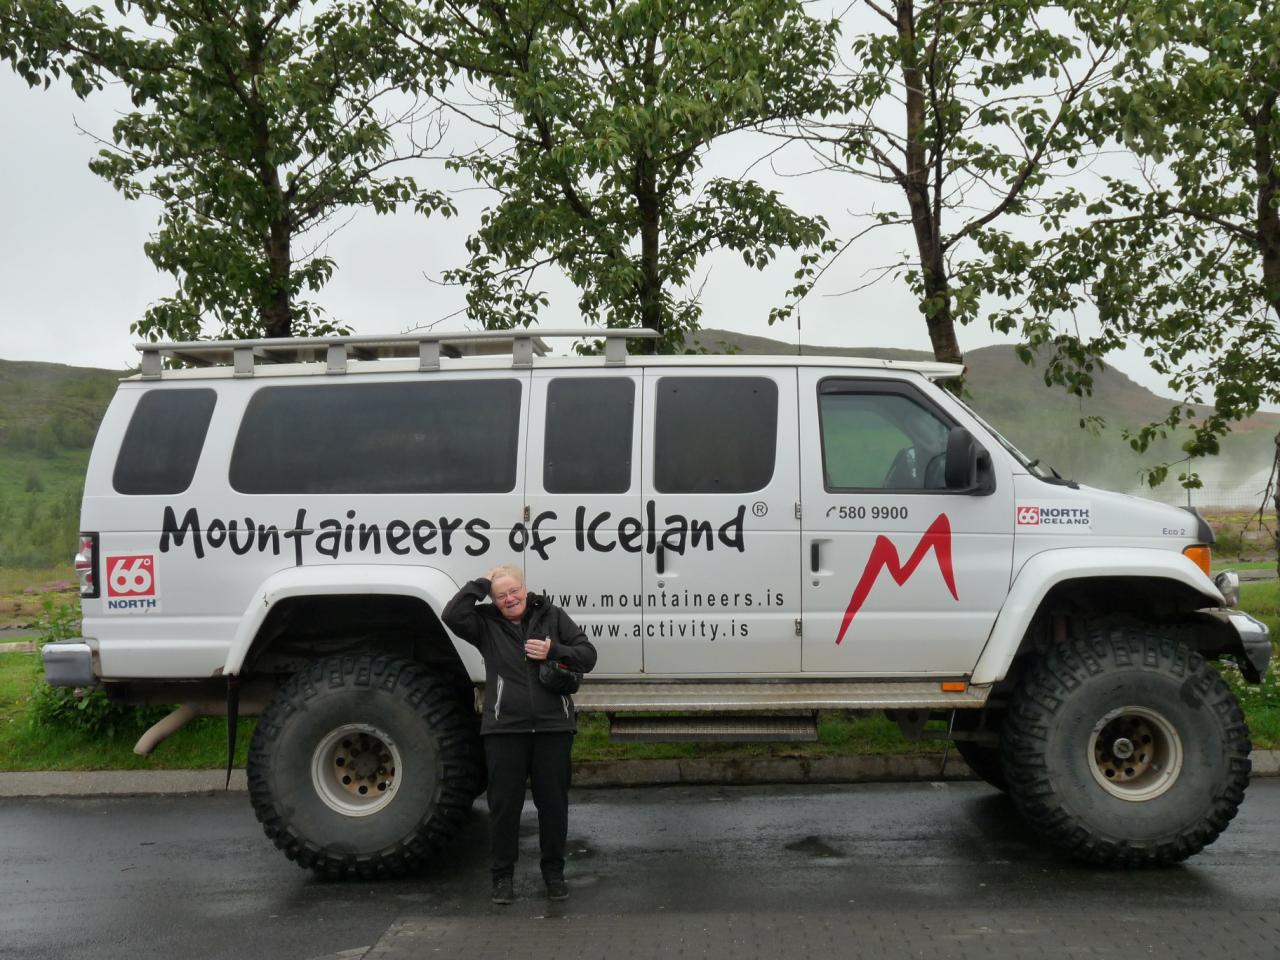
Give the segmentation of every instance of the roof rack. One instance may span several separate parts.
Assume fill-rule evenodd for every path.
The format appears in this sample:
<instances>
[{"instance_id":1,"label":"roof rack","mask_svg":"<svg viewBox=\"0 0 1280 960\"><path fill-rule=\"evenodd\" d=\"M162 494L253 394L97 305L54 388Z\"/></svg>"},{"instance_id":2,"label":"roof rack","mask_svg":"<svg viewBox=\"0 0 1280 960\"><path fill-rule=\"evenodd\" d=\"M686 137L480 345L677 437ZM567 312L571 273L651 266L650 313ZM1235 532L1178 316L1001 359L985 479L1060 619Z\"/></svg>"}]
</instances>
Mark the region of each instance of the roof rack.
<instances>
[{"instance_id":1,"label":"roof rack","mask_svg":"<svg viewBox=\"0 0 1280 960\"><path fill-rule=\"evenodd\" d=\"M319 361L323 355L329 374L346 374L348 358L360 360L417 356L420 371L438 370L442 354L456 356L493 346L504 351L509 342L513 367L531 367L534 352L546 353L545 338L605 339L605 365L622 365L627 361L627 339L656 339L661 334L649 329L533 329L349 336L154 343L135 344L141 355L141 375L144 380L162 377L165 357L200 367L232 365L236 376L253 376L259 364Z\"/></svg>"}]
</instances>

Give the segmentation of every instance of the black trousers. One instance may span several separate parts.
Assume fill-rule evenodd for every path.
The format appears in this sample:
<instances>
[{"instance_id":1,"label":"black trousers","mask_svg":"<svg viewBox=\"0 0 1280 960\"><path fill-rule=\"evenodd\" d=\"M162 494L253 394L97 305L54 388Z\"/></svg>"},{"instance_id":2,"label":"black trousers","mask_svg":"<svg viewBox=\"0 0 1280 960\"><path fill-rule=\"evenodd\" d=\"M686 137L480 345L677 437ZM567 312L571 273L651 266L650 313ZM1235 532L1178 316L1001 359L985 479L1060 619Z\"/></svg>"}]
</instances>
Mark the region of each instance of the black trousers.
<instances>
[{"instance_id":1,"label":"black trousers","mask_svg":"<svg viewBox=\"0 0 1280 960\"><path fill-rule=\"evenodd\" d=\"M542 873L544 878L563 877L568 823L568 794L571 776L571 752L574 733L567 731L554 733L490 734L483 737L488 774L487 800L490 813L491 845L491 873L494 878L512 875L518 855L519 831L526 782L531 782L533 799L538 813Z\"/></svg>"}]
</instances>

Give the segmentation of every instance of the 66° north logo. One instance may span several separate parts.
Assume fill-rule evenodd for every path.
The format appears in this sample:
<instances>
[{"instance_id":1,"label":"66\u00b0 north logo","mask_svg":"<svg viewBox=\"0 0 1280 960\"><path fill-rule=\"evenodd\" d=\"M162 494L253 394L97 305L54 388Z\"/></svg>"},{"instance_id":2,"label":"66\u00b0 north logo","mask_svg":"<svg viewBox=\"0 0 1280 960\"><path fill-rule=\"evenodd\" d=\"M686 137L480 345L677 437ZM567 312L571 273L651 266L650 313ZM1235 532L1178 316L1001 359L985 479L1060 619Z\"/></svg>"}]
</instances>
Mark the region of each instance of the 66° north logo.
<instances>
[{"instance_id":1,"label":"66\u00b0 north logo","mask_svg":"<svg viewBox=\"0 0 1280 960\"><path fill-rule=\"evenodd\" d=\"M114 556L106 558L106 580L108 597L125 597L132 598L155 597L156 591L154 555L134 555L132 556Z\"/></svg>"},{"instance_id":2,"label":"66\u00b0 north logo","mask_svg":"<svg viewBox=\"0 0 1280 960\"><path fill-rule=\"evenodd\" d=\"M1016 521L1018 525L1038 525L1041 523L1040 510L1039 506L1023 506L1017 508Z\"/></svg>"}]
</instances>

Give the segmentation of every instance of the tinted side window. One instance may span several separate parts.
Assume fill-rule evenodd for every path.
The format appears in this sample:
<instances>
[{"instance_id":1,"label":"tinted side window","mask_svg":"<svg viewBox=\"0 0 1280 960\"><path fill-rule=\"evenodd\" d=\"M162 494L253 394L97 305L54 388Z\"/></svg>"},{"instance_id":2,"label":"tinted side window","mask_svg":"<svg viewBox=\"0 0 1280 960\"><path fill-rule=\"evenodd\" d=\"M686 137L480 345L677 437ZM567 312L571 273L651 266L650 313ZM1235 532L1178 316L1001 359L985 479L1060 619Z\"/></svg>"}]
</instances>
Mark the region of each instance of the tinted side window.
<instances>
[{"instance_id":1,"label":"tinted side window","mask_svg":"<svg viewBox=\"0 0 1280 960\"><path fill-rule=\"evenodd\" d=\"M125 495L171 495L181 493L189 487L194 475L216 401L216 392L211 389L157 389L144 394L138 403L123 439L114 469L113 486L116 492Z\"/></svg>"},{"instance_id":2,"label":"tinted side window","mask_svg":"<svg viewBox=\"0 0 1280 960\"><path fill-rule=\"evenodd\" d=\"M819 396L825 480L827 490L909 489L943 489L946 446L949 426L933 412L900 393L825 393Z\"/></svg>"},{"instance_id":3,"label":"tinted side window","mask_svg":"<svg viewBox=\"0 0 1280 960\"><path fill-rule=\"evenodd\" d=\"M253 494L310 493L471 493L508 492L515 488L521 399L520 383L512 379L466 381L377 383L262 388L249 402L232 454L230 481L236 491Z\"/></svg>"},{"instance_id":4,"label":"tinted side window","mask_svg":"<svg viewBox=\"0 0 1280 960\"><path fill-rule=\"evenodd\" d=\"M660 493L745 493L767 487L773 475L776 444L778 399L776 383L763 377L663 377L657 382L654 487Z\"/></svg>"},{"instance_id":5,"label":"tinted side window","mask_svg":"<svg viewBox=\"0 0 1280 960\"><path fill-rule=\"evenodd\" d=\"M630 488L632 439L634 412L634 380L618 377L594 378L557 378L548 385L543 486L548 493L622 493Z\"/></svg>"}]
</instances>

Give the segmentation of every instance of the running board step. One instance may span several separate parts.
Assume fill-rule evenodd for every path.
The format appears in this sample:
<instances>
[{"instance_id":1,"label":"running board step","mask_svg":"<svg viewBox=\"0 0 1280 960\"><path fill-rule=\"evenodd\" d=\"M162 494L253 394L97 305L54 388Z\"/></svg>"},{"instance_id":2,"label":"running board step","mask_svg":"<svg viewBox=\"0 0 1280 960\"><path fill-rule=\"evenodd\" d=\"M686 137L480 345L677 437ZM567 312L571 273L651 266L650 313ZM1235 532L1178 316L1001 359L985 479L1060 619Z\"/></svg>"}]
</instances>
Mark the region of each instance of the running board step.
<instances>
[{"instance_id":1,"label":"running board step","mask_svg":"<svg viewBox=\"0 0 1280 960\"><path fill-rule=\"evenodd\" d=\"M816 714L792 716L687 716L671 717L611 716L610 740L617 742L812 742L818 739Z\"/></svg>"},{"instance_id":2,"label":"running board step","mask_svg":"<svg viewBox=\"0 0 1280 960\"><path fill-rule=\"evenodd\" d=\"M756 682L698 681L633 681L585 680L573 698L578 711L613 713L672 713L679 712L738 713L857 709L931 709L944 710L982 707L990 693L990 686L967 686L955 691L943 691L941 681L760 681Z\"/></svg>"}]
</instances>

